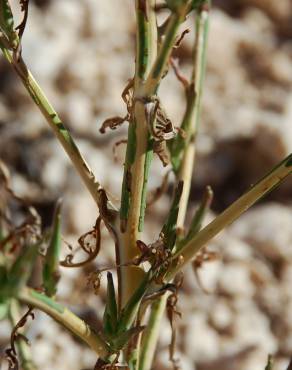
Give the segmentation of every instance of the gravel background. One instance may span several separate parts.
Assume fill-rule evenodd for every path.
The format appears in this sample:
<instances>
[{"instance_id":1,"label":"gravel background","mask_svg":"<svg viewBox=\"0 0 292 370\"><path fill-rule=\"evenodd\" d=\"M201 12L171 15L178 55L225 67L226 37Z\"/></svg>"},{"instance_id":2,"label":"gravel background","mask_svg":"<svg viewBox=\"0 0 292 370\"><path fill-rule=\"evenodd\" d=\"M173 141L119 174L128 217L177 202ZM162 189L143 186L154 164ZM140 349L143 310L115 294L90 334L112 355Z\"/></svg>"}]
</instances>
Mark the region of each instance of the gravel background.
<instances>
[{"instance_id":1,"label":"gravel background","mask_svg":"<svg viewBox=\"0 0 292 370\"><path fill-rule=\"evenodd\" d=\"M207 73L203 103L202 124L198 138L198 160L194 175L190 209L191 214L207 183L214 189L215 199L207 223L292 149L292 2L288 0L215 0L211 18ZM269 353L275 356L275 370L286 370L292 353L292 214L291 210L292 182L288 180L209 244L208 248L219 252L219 258L202 266L198 272L205 291L201 288L191 268L187 269L179 302L182 318L177 321L179 328L177 355L183 370L263 370ZM101 182L119 202L124 146L118 147L116 163L112 153L113 143L126 137L126 126L103 136L98 131L104 118L126 112L120 94L134 70L135 24L133 0L36 0L31 2L29 19L23 42L23 55L30 68L78 142L83 153ZM0 156L11 171L13 188L20 195L29 199L43 217L44 228L50 225L54 203L61 194L64 198L64 239L76 246L78 236L90 229L97 216L96 208L43 119L5 61L0 58ZM33 356L40 369L77 370L92 369L96 360L94 354L42 313L38 313L29 330ZM87 271L64 270L57 298L99 328L103 309L103 285L97 298L86 284ZM161 86L162 101L174 123L178 124L184 108L184 93L171 71ZM145 240L153 240L167 211L170 197L166 194L148 211ZM170 330L166 318L162 325L160 344L153 369L171 369L167 350L170 339ZM176 53L186 74L190 68L192 37L190 33ZM160 184L163 172L159 161L155 159L150 178L150 189ZM3 321L0 325L0 352L7 348L10 330L8 323ZM105 234L104 241L109 247L99 258L98 265L108 264L114 249ZM8 366L3 359L1 370Z\"/></svg>"}]
</instances>

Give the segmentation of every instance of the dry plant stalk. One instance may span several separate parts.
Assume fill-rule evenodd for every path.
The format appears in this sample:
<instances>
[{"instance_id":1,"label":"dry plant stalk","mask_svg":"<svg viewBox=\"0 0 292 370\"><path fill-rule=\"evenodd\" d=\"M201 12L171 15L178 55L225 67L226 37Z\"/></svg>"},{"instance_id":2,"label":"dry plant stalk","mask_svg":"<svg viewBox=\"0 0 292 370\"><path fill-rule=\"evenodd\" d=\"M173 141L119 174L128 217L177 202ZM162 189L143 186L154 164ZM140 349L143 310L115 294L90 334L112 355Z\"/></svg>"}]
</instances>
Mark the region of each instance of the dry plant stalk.
<instances>
[{"instance_id":1,"label":"dry plant stalk","mask_svg":"<svg viewBox=\"0 0 292 370\"><path fill-rule=\"evenodd\" d=\"M208 187L200 205L193 218L190 229L185 231L185 217L188 205L192 174L195 162L195 141L199 126L206 61L206 53L210 4L210 0L166 0L158 4L153 0L135 0L137 26L135 74L126 87L122 95L128 113L123 117L108 118L101 127L101 133L105 133L107 129L115 129L125 121L129 123L120 210L115 209L104 190L82 156L77 145L31 73L21 56L21 39L25 29L29 6L29 0L18 0L23 14L23 19L19 26L15 27L9 0L0 0L0 45L4 57L14 70L68 155L99 209L99 215L92 230L78 238L80 247L89 257L82 262L74 263L74 254L69 254L64 261L60 261L61 239L61 205L57 204L49 241L40 231L40 223L36 211L27 205L27 219L22 225L15 225L7 218L5 208L1 209L0 274L0 312L9 317L16 334L19 326L25 325L27 315L21 318L19 307L20 303L46 313L90 346L98 358L94 369L118 369L150 370L157 344L160 322L166 308L173 332L170 354L174 367L178 366L174 356L176 303L179 286L176 277L186 264L194 260L203 246L257 201L292 173L292 154L286 158L207 226L201 230L202 221L212 199L212 190ZM103 319L103 329L99 333L65 307L56 302L60 267L80 267L96 259L102 250L100 231L102 224L106 227L116 246L116 268L118 272L118 284L116 288L111 272L107 273L107 296ZM153 154L157 154L164 166L168 165L176 178L175 190L168 216L156 240L147 246L143 241L143 229L148 189L147 185ZM159 100L159 87L169 68L173 68L179 82L184 85L186 100L185 112L179 129L173 126ZM178 46L188 30L179 33L179 28L187 17L192 17L195 34L193 53L193 70L190 79L182 75L177 63L172 56L172 50ZM38 291L29 287L28 282L35 260L44 245L46 250L44 255L43 284ZM15 362L17 353L25 370L36 369L24 338L16 346L12 343L12 352ZM9 175L4 164L0 164L1 185L7 197L24 204L10 187ZM157 25L157 12L162 9L168 11L168 17L162 25ZM99 288L101 270L89 278L96 292ZM89 236L96 240L92 249L86 241ZM157 199L165 187L165 183L153 198ZM147 321L145 314L150 309ZM144 261L150 266L147 270Z\"/></svg>"}]
</instances>

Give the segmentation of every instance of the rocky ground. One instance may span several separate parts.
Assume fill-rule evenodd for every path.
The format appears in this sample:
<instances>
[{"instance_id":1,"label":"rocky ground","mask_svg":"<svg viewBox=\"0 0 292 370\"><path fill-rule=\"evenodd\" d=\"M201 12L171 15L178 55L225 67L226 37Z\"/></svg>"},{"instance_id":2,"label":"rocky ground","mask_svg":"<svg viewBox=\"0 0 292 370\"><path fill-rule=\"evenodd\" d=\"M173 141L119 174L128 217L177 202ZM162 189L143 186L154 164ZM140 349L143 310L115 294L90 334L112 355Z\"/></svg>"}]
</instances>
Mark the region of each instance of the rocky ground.
<instances>
[{"instance_id":1,"label":"rocky ground","mask_svg":"<svg viewBox=\"0 0 292 370\"><path fill-rule=\"evenodd\" d=\"M190 211L194 208L206 185L210 184L216 193L209 221L292 149L292 4L290 0L215 0L211 18L207 74L203 101L202 124L198 138L198 157L193 182ZM218 258L203 265L198 271L200 284L191 268L187 269L179 302L182 318L178 320L177 356L183 370L264 370L268 353L275 356L275 370L286 370L292 353L292 206L292 184L290 179L214 240L207 248L219 252ZM117 161L113 160L112 145L126 136L126 127L103 136L98 131L104 118L126 112L120 94L134 70L135 21L132 1L54 0L32 0L29 19L23 42L24 58L78 142L83 153L101 182L119 202L124 146L117 148ZM11 171L13 188L21 196L27 197L43 216L44 228L50 224L55 201L61 194L64 198L64 238L75 245L78 236L90 229L96 217L96 208L46 124L7 64L0 58L0 156ZM95 355L42 313L38 313L29 331L33 355L40 369L76 370L93 368ZM86 271L64 269L58 298L83 317L99 326L102 313L103 297L93 296L86 284ZM184 108L183 92L171 71L161 88L163 102L172 120L178 124ZM169 198L167 194L147 213L147 239L152 241L169 205ZM172 369L168 357L170 330L165 318L154 370ZM191 55L192 39L192 35L186 37L177 54L183 69L188 73ZM162 174L160 162L155 160L149 187L154 188L161 182ZM10 330L8 323L3 321L0 325L0 351L7 347ZM100 257L99 264L105 265L113 254L112 250ZM4 359L1 366L6 369Z\"/></svg>"}]
</instances>

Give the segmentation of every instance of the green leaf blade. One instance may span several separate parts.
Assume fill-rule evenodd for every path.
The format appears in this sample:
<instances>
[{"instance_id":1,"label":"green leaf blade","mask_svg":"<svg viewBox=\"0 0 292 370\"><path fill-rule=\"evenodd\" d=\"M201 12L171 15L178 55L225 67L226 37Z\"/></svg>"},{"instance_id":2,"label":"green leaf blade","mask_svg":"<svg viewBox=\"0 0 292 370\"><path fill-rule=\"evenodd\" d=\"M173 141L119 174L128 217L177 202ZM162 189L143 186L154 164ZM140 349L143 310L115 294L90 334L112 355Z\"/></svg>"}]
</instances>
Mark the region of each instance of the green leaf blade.
<instances>
[{"instance_id":1,"label":"green leaf blade","mask_svg":"<svg viewBox=\"0 0 292 370\"><path fill-rule=\"evenodd\" d=\"M61 200L59 200L56 205L54 216L53 223L51 238L46 254L45 259L43 270L43 283L45 291L48 296L54 296L57 291L57 286L59 279L59 264L62 241L61 236Z\"/></svg>"},{"instance_id":2,"label":"green leaf blade","mask_svg":"<svg viewBox=\"0 0 292 370\"><path fill-rule=\"evenodd\" d=\"M116 335L118 322L118 310L116 300L114 284L112 274L108 271L107 278L108 283L107 286L107 297L105 310L103 320L104 332L106 336L108 339L112 339L112 337Z\"/></svg>"},{"instance_id":3,"label":"green leaf blade","mask_svg":"<svg viewBox=\"0 0 292 370\"><path fill-rule=\"evenodd\" d=\"M17 258L7 275L7 282L5 287L6 293L8 297L12 297L16 296L21 289L27 282L30 277L35 261L39 253L39 243L29 246L24 247L22 252Z\"/></svg>"}]
</instances>

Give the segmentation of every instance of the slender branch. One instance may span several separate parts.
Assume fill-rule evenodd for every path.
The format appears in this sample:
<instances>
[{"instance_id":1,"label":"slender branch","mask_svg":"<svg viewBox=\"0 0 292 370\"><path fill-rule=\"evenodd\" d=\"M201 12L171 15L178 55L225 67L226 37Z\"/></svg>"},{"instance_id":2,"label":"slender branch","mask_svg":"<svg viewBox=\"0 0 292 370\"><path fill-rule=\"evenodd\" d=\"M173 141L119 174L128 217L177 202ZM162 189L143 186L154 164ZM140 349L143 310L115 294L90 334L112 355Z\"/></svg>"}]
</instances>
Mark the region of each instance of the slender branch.
<instances>
[{"instance_id":1,"label":"slender branch","mask_svg":"<svg viewBox=\"0 0 292 370\"><path fill-rule=\"evenodd\" d=\"M141 91L140 93L142 97L149 97L155 94L161 80L165 72L168 61L174 45L179 25L180 25L185 18L190 6L190 1L186 0L181 2L181 4L176 11L173 11L168 23L166 30L164 39L159 51L158 55L148 76L143 86L141 86Z\"/></svg>"},{"instance_id":2,"label":"slender branch","mask_svg":"<svg viewBox=\"0 0 292 370\"><path fill-rule=\"evenodd\" d=\"M7 43L4 36L1 34L0 42L3 53L7 61L11 64L19 78L39 109L69 157L97 205L99 206L99 193L98 191L101 187L79 150L71 135L64 125L57 113L38 84L22 59L18 59L14 58L12 52L9 51Z\"/></svg>"},{"instance_id":3,"label":"slender branch","mask_svg":"<svg viewBox=\"0 0 292 370\"><path fill-rule=\"evenodd\" d=\"M161 320L165 310L167 299L170 293L166 292L163 296L154 302L151 307L151 311L147 326L143 334L142 341L140 358L139 363L139 370L151 370L152 365L155 352L160 332L160 328Z\"/></svg>"},{"instance_id":4,"label":"slender branch","mask_svg":"<svg viewBox=\"0 0 292 370\"><path fill-rule=\"evenodd\" d=\"M175 165L179 166L178 181L183 181L184 185L183 192L181 197L177 225L178 230L183 230L189 196L190 192L192 176L195 158L195 138L199 124L201 107L201 102L206 63L206 56L209 13L208 9L205 5L199 11L196 17L196 36L193 54L193 72L191 82L186 92L187 98L187 103L186 112L182 124L182 128L186 134L186 138L184 138L179 134L174 142L172 154L176 163ZM180 154L183 153L182 159L180 164Z\"/></svg>"},{"instance_id":5,"label":"slender branch","mask_svg":"<svg viewBox=\"0 0 292 370\"><path fill-rule=\"evenodd\" d=\"M124 238L123 247L120 254L121 260L125 262L130 260L138 253L136 243L139 238L139 233L142 229L144 216L147 180L152 153L152 149L149 140L148 118L146 114L145 105L156 93L162 77L166 70L167 64L176 38L177 30L180 24L184 19L189 9L191 1L186 0L182 1L181 5L171 15L163 42L156 58L157 40L157 32L155 12L154 10L155 0L136 0L136 9L138 25L135 80L134 83L134 105L132 121L129 126L128 143L124 174L121 210L121 227L124 232ZM122 280L127 281L122 290L122 304L125 304L141 280L141 277L138 278L137 272L141 274L137 268L130 267L122 268Z\"/></svg>"},{"instance_id":6,"label":"slender branch","mask_svg":"<svg viewBox=\"0 0 292 370\"><path fill-rule=\"evenodd\" d=\"M202 87L203 83L203 78L205 67L205 52L206 48L208 15L207 11L201 10L196 17L196 36L194 49L193 53L194 65L191 82L188 86L186 93L187 99L187 105L185 114L183 120L182 127L187 134L187 138L183 139L180 135L176 138L179 140L179 146L184 152L184 154L177 178L177 181L183 181L183 188L180 200L176 226L178 230L183 230L187 206L189 197L195 154L195 133L198 126ZM161 319L165 309L167 298L166 294L152 305L147 328L143 335L142 350L140 360L140 370L150 370L151 368L159 336L159 330ZM174 16L173 23L169 27L171 30L176 29L176 24L177 20ZM165 52L160 54L165 56Z\"/></svg>"},{"instance_id":7,"label":"slender branch","mask_svg":"<svg viewBox=\"0 0 292 370\"><path fill-rule=\"evenodd\" d=\"M184 184L179 206L179 210L177 220L177 230L178 234L184 234L184 226L189 197L191 187L192 177L195 160L195 143L194 138L189 144L185 150L182 162L177 179L179 181L183 181L183 185Z\"/></svg>"},{"instance_id":8,"label":"slender branch","mask_svg":"<svg viewBox=\"0 0 292 370\"><path fill-rule=\"evenodd\" d=\"M145 200L149 168L152 155L152 151L149 141L149 136L146 113L143 102L136 99L137 93L140 89L156 57L157 47L157 34L156 17L154 9L155 0L136 0L136 13L138 28L136 43L136 66L134 84L134 104L132 118L129 128L128 135L128 141L124 173L121 206L121 228L123 232L123 244L120 253L121 264L133 259L137 254L136 242L139 238L139 233L143 228L143 224L146 199ZM122 306L124 306L131 296L143 276L143 270L137 267L130 266L121 268L122 294Z\"/></svg>"},{"instance_id":9,"label":"slender branch","mask_svg":"<svg viewBox=\"0 0 292 370\"><path fill-rule=\"evenodd\" d=\"M167 280L171 280L175 275L179 271L196 256L197 252L209 241L221 231L233 222L244 212L260 199L276 187L287 177L292 173L292 154L290 154L269 173L257 183L248 191L243 195L197 234L179 250L174 254L174 260L178 260L178 261L167 276Z\"/></svg>"},{"instance_id":10,"label":"slender branch","mask_svg":"<svg viewBox=\"0 0 292 370\"><path fill-rule=\"evenodd\" d=\"M91 347L100 357L104 358L108 355L109 351L109 347L99 335L87 324L77 316L69 310L45 295L39 293L32 289L28 288L24 288L19 294L18 299L23 302L36 308L44 312L79 337Z\"/></svg>"}]
</instances>

